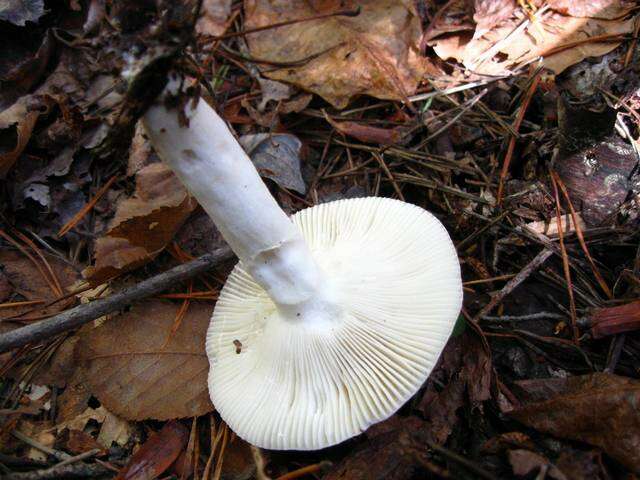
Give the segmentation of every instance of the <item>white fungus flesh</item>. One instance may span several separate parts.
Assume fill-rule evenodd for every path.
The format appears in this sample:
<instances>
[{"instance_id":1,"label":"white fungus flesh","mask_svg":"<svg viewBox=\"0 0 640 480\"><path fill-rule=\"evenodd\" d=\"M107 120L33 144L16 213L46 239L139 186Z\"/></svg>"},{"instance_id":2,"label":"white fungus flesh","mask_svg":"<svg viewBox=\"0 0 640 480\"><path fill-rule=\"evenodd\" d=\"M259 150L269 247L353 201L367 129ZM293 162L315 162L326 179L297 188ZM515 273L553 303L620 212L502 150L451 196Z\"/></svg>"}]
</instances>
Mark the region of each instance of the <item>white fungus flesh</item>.
<instances>
[{"instance_id":1,"label":"white fungus flesh","mask_svg":"<svg viewBox=\"0 0 640 480\"><path fill-rule=\"evenodd\" d=\"M304 450L319 449L339 443L364 431L371 425L391 416L419 389L433 368L450 335L461 307L462 293L459 262L453 245L444 227L433 215L414 205L385 198L363 198L331 202L303 210L292 217L325 277L324 296L332 300L319 308L278 309L261 287L238 264L226 282L216 306L207 336L206 348L211 364L209 387L213 403L222 417L237 434L248 442L263 448Z\"/></svg>"}]
</instances>

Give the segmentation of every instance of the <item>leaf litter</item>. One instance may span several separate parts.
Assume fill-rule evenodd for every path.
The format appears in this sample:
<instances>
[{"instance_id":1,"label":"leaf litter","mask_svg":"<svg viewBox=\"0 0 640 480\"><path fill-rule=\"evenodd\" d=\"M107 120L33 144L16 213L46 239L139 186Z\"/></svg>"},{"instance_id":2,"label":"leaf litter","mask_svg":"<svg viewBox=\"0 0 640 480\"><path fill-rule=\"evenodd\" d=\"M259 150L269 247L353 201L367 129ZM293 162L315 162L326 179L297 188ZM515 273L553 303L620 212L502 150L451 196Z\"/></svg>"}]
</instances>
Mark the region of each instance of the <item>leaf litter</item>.
<instances>
[{"instance_id":1,"label":"leaf litter","mask_svg":"<svg viewBox=\"0 0 640 480\"><path fill-rule=\"evenodd\" d=\"M0 171L3 175L0 256L0 326L2 333L114 294L224 245L219 232L152 150L137 120L159 89L172 62L231 125L282 207L289 213L331 199L376 195L403 199L433 211L451 231L461 260L466 302L457 329L425 387L395 415L347 443L321 452L267 452L240 441L216 414L207 394L204 337L214 303L232 265L226 263L157 295L119 308L80 328L0 355L0 443L8 475L126 478L440 478L623 478L638 473L637 381L640 376L638 227L640 222L638 41L639 12L635 1L504 0L389 2L288 2L204 0L198 20L185 2L168 8L139 4L8 2L0 8L8 33L0 33L8 56L0 62ZM87 455L60 467L61 458Z\"/></svg>"}]
</instances>

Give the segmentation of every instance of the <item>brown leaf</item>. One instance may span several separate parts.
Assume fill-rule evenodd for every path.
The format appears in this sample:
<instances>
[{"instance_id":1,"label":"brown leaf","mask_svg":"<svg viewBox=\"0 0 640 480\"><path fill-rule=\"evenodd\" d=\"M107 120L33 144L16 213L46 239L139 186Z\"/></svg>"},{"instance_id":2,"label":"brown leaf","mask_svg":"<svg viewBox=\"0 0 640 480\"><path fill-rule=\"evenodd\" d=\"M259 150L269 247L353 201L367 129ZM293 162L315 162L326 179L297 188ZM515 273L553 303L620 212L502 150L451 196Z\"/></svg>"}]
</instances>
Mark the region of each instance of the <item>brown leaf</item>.
<instances>
[{"instance_id":1,"label":"brown leaf","mask_svg":"<svg viewBox=\"0 0 640 480\"><path fill-rule=\"evenodd\" d=\"M428 428L423 421L415 417L400 419L395 416L376 426L375 430L382 430L372 438L367 431L368 441L360 448L353 451L333 468L323 479L328 480L402 480L410 478L426 478L416 474L421 471L426 459L424 454L425 448L425 432Z\"/></svg>"},{"instance_id":2,"label":"brown leaf","mask_svg":"<svg viewBox=\"0 0 640 480\"><path fill-rule=\"evenodd\" d=\"M231 0L203 0L201 10L201 15L196 24L196 31L201 34L216 36L223 34L224 32L227 20L231 12Z\"/></svg>"},{"instance_id":3,"label":"brown leaf","mask_svg":"<svg viewBox=\"0 0 640 480\"><path fill-rule=\"evenodd\" d=\"M7 174L27 145L36 122L39 116L39 112L30 110L28 106L29 97L23 97L9 108L0 113L0 149L0 178L2 178Z\"/></svg>"},{"instance_id":4,"label":"brown leaf","mask_svg":"<svg viewBox=\"0 0 640 480\"><path fill-rule=\"evenodd\" d=\"M337 122L332 119L325 113L325 118L335 129L344 134L355 138L363 142L385 145L392 145L400 143L406 133L401 127L391 128L381 128L350 121Z\"/></svg>"},{"instance_id":5,"label":"brown leaf","mask_svg":"<svg viewBox=\"0 0 640 480\"><path fill-rule=\"evenodd\" d=\"M62 436L58 438L58 442L62 443L61 447L74 454L80 454L95 449L104 450L103 446L99 443L90 435L80 430L71 429L73 430L67 430Z\"/></svg>"},{"instance_id":6,"label":"brown leaf","mask_svg":"<svg viewBox=\"0 0 640 480\"><path fill-rule=\"evenodd\" d=\"M197 206L196 202L188 193L183 185L164 163L155 163L145 167L138 172L136 179L136 190L134 198L124 199L117 207L116 213L106 234L97 240L95 246L95 265L85 270L84 275L94 286L102 283L122 273L136 268L152 260L173 238L176 232Z\"/></svg>"},{"instance_id":7,"label":"brown leaf","mask_svg":"<svg viewBox=\"0 0 640 480\"><path fill-rule=\"evenodd\" d=\"M186 446L188 440L189 432L187 428L177 421L171 421L166 423L160 431L152 434L142 447L134 454L126 467L124 467L115 480L152 480L158 477L169 468Z\"/></svg>"},{"instance_id":8,"label":"brown leaf","mask_svg":"<svg viewBox=\"0 0 640 480\"><path fill-rule=\"evenodd\" d=\"M565 438L585 442L601 448L610 456L634 471L640 472L640 457L636 454L640 449L640 417L637 412L640 401L640 381L624 377L601 373L589 375L567 378L558 378L518 382L519 387L526 390L533 402L511 412L512 416L526 425L541 431Z\"/></svg>"},{"instance_id":9,"label":"brown leaf","mask_svg":"<svg viewBox=\"0 0 640 480\"><path fill-rule=\"evenodd\" d=\"M460 34L435 39L430 42L438 56L444 59L454 58L478 74L502 75L508 74L518 67L542 57L542 64L557 74L588 57L597 57L609 52L617 47L620 42L610 41L589 41L589 39L605 35L609 36L626 35L633 32L634 19L622 17L613 21L596 18L584 18L565 15L553 10L540 15L540 19L517 31L518 26L528 20L524 12L516 10L513 16L480 36L472 38Z\"/></svg>"},{"instance_id":10,"label":"brown leaf","mask_svg":"<svg viewBox=\"0 0 640 480\"><path fill-rule=\"evenodd\" d=\"M545 457L532 451L521 449L509 451L509 461L512 467L514 474L518 476L525 476L535 471L542 471L542 478L546 478L545 473L551 478L557 480L567 480L567 477Z\"/></svg>"},{"instance_id":11,"label":"brown leaf","mask_svg":"<svg viewBox=\"0 0 640 480\"><path fill-rule=\"evenodd\" d=\"M28 301L38 300L48 302L56 299L57 297L36 266L23 254L14 250L0 249L0 264L4 271L6 278L13 288L13 291ZM63 290L69 289L79 278L79 274L67 264L56 257L44 254L46 259L59 280ZM34 305L29 307L5 308L0 310L0 318L8 318L34 308ZM40 314L48 312L53 313L69 305L63 301L45 310L39 311Z\"/></svg>"},{"instance_id":12,"label":"brown leaf","mask_svg":"<svg viewBox=\"0 0 640 480\"><path fill-rule=\"evenodd\" d=\"M421 401L419 407L430 424L429 435L435 443L444 444L458 420L457 410L465 404L467 393L473 407L490 398L491 364L490 356L479 336L468 328L462 335L455 337L449 341L441 357L440 365L432 375L432 381L427 384L427 388ZM436 388L435 382L445 385L441 388Z\"/></svg>"},{"instance_id":13,"label":"brown leaf","mask_svg":"<svg viewBox=\"0 0 640 480\"><path fill-rule=\"evenodd\" d=\"M636 301L630 303L617 306L596 309L589 314L588 318L591 326L590 333L592 337L598 339L607 336L636 330L640 330L640 301Z\"/></svg>"},{"instance_id":14,"label":"brown leaf","mask_svg":"<svg viewBox=\"0 0 640 480\"><path fill-rule=\"evenodd\" d=\"M272 62L290 63L300 61L304 63L277 69L270 68L263 74L270 78L294 84L319 95L338 108L344 108L354 96L365 94L384 99L403 100L414 91L424 71L426 62L418 53L418 44L421 32L420 22L409 1L379 0L366 2L344 1L307 2L303 0L288 1L245 0L246 29L269 25L274 23L319 15L361 6L360 14L354 17L337 16L304 22L251 34L247 38L252 56Z\"/></svg>"},{"instance_id":15,"label":"brown leaf","mask_svg":"<svg viewBox=\"0 0 640 480\"><path fill-rule=\"evenodd\" d=\"M201 303L195 303L190 306L186 317L166 344L178 309L175 305L157 300L151 300L135 305L129 312L107 321L101 326L89 331L83 331L76 352L85 373L85 381L94 395L112 412L127 419L140 420L149 418L161 420L202 415L212 409L207 388L207 376L209 365L204 349L205 333L211 317L212 307Z\"/></svg>"}]
</instances>

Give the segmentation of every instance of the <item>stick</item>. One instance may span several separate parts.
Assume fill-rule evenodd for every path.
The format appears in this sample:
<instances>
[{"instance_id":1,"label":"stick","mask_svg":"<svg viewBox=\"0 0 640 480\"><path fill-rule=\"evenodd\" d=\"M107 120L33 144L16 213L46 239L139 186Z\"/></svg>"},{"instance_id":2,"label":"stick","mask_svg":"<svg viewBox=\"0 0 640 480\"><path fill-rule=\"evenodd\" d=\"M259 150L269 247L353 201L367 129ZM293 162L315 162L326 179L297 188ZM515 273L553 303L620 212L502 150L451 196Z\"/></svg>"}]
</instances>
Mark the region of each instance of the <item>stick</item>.
<instances>
[{"instance_id":1,"label":"stick","mask_svg":"<svg viewBox=\"0 0 640 480\"><path fill-rule=\"evenodd\" d=\"M125 289L106 298L97 300L90 303L77 306L48 319L22 327L0 336L0 353L34 342L40 341L61 333L78 327L95 319L125 307L138 300L155 295L178 283L196 276L218 265L233 256L231 249L223 248L202 256L190 262L180 265L131 287Z\"/></svg>"},{"instance_id":2,"label":"stick","mask_svg":"<svg viewBox=\"0 0 640 480\"><path fill-rule=\"evenodd\" d=\"M528 264L514 277L503 287L501 291L494 295L488 304L472 319L476 322L486 316L508 295L519 285L525 280L545 262L553 253L553 251L545 248Z\"/></svg>"}]
</instances>

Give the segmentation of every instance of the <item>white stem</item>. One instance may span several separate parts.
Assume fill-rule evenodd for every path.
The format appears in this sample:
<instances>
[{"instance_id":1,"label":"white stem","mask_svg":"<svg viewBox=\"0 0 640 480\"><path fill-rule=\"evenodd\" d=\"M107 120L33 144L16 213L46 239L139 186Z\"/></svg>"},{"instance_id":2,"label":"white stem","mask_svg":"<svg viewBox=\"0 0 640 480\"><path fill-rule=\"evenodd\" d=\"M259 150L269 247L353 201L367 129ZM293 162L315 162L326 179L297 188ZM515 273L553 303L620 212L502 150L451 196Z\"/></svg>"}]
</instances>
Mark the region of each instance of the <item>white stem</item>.
<instances>
[{"instance_id":1,"label":"white stem","mask_svg":"<svg viewBox=\"0 0 640 480\"><path fill-rule=\"evenodd\" d=\"M143 118L144 125L154 147L160 156L173 170L210 216L247 271L265 290L276 304L284 308L315 301L319 286L323 283L323 276L299 231L277 204L253 165L224 122L204 100L200 99L194 108L190 100L183 112L188 120L188 126L179 125L179 107L167 109L161 96L158 102L147 111Z\"/></svg>"}]
</instances>

